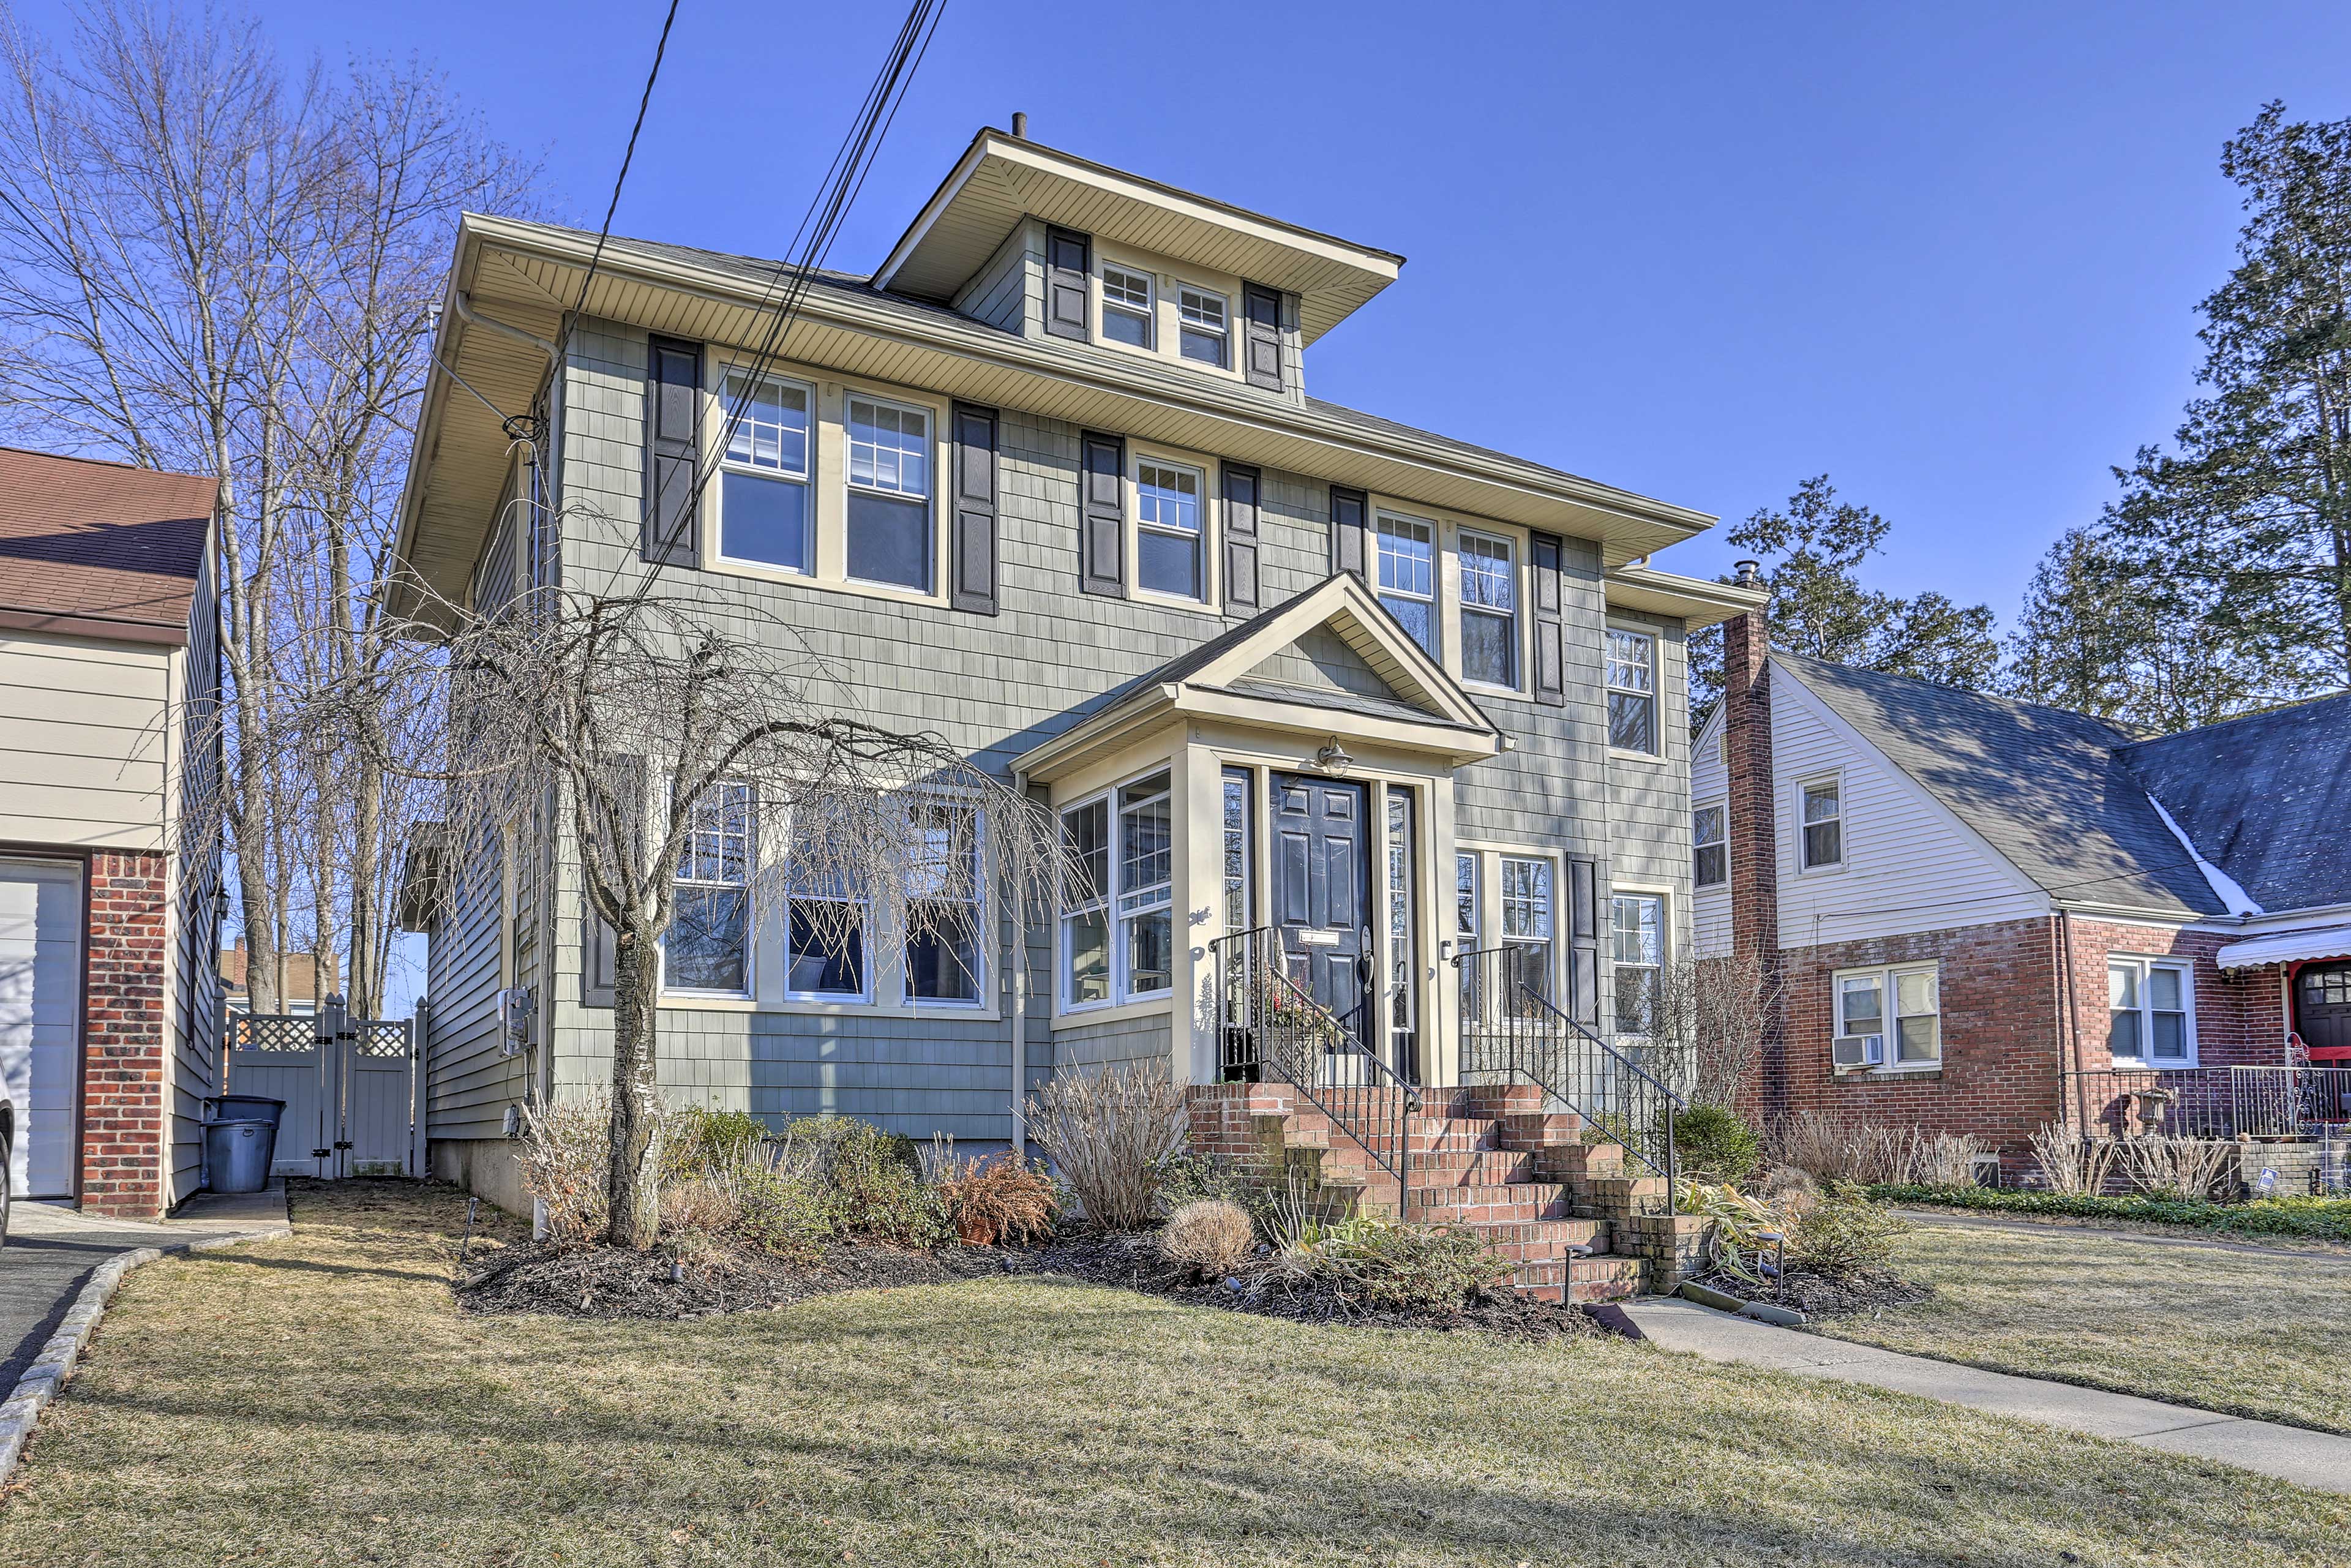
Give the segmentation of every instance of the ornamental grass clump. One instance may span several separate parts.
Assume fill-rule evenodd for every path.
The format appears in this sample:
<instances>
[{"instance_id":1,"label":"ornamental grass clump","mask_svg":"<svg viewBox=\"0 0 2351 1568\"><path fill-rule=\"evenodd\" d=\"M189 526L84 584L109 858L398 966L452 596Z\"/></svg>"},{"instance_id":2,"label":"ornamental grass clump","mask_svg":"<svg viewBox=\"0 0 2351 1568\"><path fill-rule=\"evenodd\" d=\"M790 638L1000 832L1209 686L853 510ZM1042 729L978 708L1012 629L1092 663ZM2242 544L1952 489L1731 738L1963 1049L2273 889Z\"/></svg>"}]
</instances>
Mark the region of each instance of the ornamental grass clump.
<instances>
[{"instance_id":1,"label":"ornamental grass clump","mask_svg":"<svg viewBox=\"0 0 2351 1568\"><path fill-rule=\"evenodd\" d=\"M527 1195L543 1204L547 1243L560 1248L591 1245L603 1236L607 1223L607 1172L611 1116L609 1096L600 1092L550 1104L524 1106L519 1152L521 1184Z\"/></svg>"},{"instance_id":2,"label":"ornamental grass clump","mask_svg":"<svg viewBox=\"0 0 2351 1568\"><path fill-rule=\"evenodd\" d=\"M1074 1191L1090 1226L1104 1231L1134 1231L1147 1228L1153 1219L1160 1175L1165 1162L1182 1147L1187 1132L1185 1102L1165 1062L1155 1061L1094 1071L1058 1073L1031 1098L1027 1114L1031 1134L1050 1154L1060 1174Z\"/></svg>"},{"instance_id":3,"label":"ornamental grass clump","mask_svg":"<svg viewBox=\"0 0 2351 1568\"><path fill-rule=\"evenodd\" d=\"M1017 1244L1045 1239L1052 1233L1059 1207L1059 1192L1046 1173L1008 1153L960 1162L946 1155L937 1186L951 1225L963 1244L990 1247L1003 1241Z\"/></svg>"},{"instance_id":4,"label":"ornamental grass clump","mask_svg":"<svg viewBox=\"0 0 2351 1568\"><path fill-rule=\"evenodd\" d=\"M1255 1226L1249 1212L1234 1202L1212 1198L1191 1201L1172 1211L1159 1236L1159 1250L1167 1260L1198 1277L1216 1279L1231 1276L1254 1256L1258 1246Z\"/></svg>"},{"instance_id":5,"label":"ornamental grass clump","mask_svg":"<svg viewBox=\"0 0 2351 1568\"><path fill-rule=\"evenodd\" d=\"M2032 1135L2030 1143L2043 1186L2052 1194L2098 1196L2104 1192L2112 1173L2116 1146L2113 1141L2097 1137L2082 1129L2059 1124L2045 1124Z\"/></svg>"}]
</instances>

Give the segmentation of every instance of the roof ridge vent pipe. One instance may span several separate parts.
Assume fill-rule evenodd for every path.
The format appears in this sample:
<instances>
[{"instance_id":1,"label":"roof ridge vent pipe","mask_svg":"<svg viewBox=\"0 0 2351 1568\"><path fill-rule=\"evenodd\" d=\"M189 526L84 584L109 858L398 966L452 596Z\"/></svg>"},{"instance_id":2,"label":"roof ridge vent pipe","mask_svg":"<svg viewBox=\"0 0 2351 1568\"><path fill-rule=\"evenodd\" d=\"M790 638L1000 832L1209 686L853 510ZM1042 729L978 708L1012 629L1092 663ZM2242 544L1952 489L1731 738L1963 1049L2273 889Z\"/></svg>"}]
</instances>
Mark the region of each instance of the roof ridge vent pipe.
<instances>
[{"instance_id":1,"label":"roof ridge vent pipe","mask_svg":"<svg viewBox=\"0 0 2351 1568\"><path fill-rule=\"evenodd\" d=\"M1011 135L1016 139L1025 141L1029 139L1028 125L1028 114L1024 111L1014 111L1011 117Z\"/></svg>"},{"instance_id":2,"label":"roof ridge vent pipe","mask_svg":"<svg viewBox=\"0 0 2351 1568\"><path fill-rule=\"evenodd\" d=\"M1759 561L1752 559L1742 559L1734 563L1734 578L1737 585L1745 588L1758 588L1762 586Z\"/></svg>"}]
</instances>

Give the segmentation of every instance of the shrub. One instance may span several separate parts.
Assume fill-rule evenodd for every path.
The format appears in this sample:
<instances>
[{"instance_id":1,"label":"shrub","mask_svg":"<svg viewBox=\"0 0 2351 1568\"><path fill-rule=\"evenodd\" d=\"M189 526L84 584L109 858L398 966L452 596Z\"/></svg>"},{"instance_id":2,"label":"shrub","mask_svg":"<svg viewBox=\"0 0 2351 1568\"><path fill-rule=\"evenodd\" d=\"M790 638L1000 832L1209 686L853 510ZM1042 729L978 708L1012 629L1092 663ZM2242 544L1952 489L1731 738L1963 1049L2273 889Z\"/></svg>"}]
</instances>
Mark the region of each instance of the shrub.
<instances>
[{"instance_id":1,"label":"shrub","mask_svg":"<svg viewBox=\"0 0 2351 1568\"><path fill-rule=\"evenodd\" d=\"M1103 1230L1137 1230L1151 1223L1162 1165L1183 1145L1187 1126L1184 1101L1164 1061L1153 1061L1099 1071L1060 1073L1029 1100L1029 1128L1074 1190L1090 1224Z\"/></svg>"},{"instance_id":2,"label":"shrub","mask_svg":"<svg viewBox=\"0 0 2351 1568\"><path fill-rule=\"evenodd\" d=\"M1170 1216L1187 1204L1207 1200L1228 1202L1257 1217L1267 1206L1266 1186L1225 1156L1196 1152L1183 1148L1162 1161L1155 1174L1155 1202L1160 1212Z\"/></svg>"},{"instance_id":3,"label":"shrub","mask_svg":"<svg viewBox=\"0 0 2351 1568\"><path fill-rule=\"evenodd\" d=\"M1159 1238L1161 1252L1169 1261L1207 1277L1219 1278L1234 1273L1254 1253L1258 1239L1249 1212L1233 1202L1212 1198L1191 1201L1174 1210Z\"/></svg>"},{"instance_id":4,"label":"shrub","mask_svg":"<svg viewBox=\"0 0 2351 1568\"><path fill-rule=\"evenodd\" d=\"M715 1176L724 1177L752 1167L758 1161L760 1145L770 1134L765 1120L744 1111L714 1111L703 1106L687 1106L668 1117L664 1131L663 1167L665 1178Z\"/></svg>"},{"instance_id":5,"label":"shrub","mask_svg":"<svg viewBox=\"0 0 2351 1568\"><path fill-rule=\"evenodd\" d=\"M1884 1269L1890 1262L1895 1240L1913 1228L1869 1197L1866 1190L1851 1183L1834 1183L1818 1203L1796 1219L1786 1248L1791 1266L1833 1279L1846 1279L1863 1271Z\"/></svg>"},{"instance_id":6,"label":"shrub","mask_svg":"<svg viewBox=\"0 0 2351 1568\"><path fill-rule=\"evenodd\" d=\"M1709 1219L1708 1244L1711 1267L1753 1284L1764 1282L1757 1263L1777 1249L1768 1237L1776 1234L1787 1241L1795 1220L1788 1211L1758 1196L1743 1193L1729 1184L1686 1184L1679 1189L1679 1211Z\"/></svg>"},{"instance_id":7,"label":"shrub","mask_svg":"<svg viewBox=\"0 0 2351 1568\"><path fill-rule=\"evenodd\" d=\"M1970 1210L2169 1224L2217 1231L2351 1241L2351 1199L2311 1197L2287 1197L2227 1204L2142 1195L2107 1197L2091 1193L2005 1191L1980 1188L1943 1188L1909 1185L1884 1185L1871 1188L1872 1197L1893 1202L1943 1205Z\"/></svg>"},{"instance_id":8,"label":"shrub","mask_svg":"<svg viewBox=\"0 0 2351 1568\"><path fill-rule=\"evenodd\" d=\"M1513 1265L1491 1250L1475 1233L1460 1228L1402 1224L1364 1217L1334 1226L1312 1249L1312 1267L1374 1305L1405 1311L1458 1307L1471 1292L1497 1287L1513 1272Z\"/></svg>"},{"instance_id":9,"label":"shrub","mask_svg":"<svg viewBox=\"0 0 2351 1568\"><path fill-rule=\"evenodd\" d=\"M1053 1183L1043 1172L1007 1154L953 1166L937 1184L950 1222L963 1243L977 1246L994 1245L1000 1240L1018 1242L1046 1238L1053 1228L1059 1197Z\"/></svg>"},{"instance_id":10,"label":"shrub","mask_svg":"<svg viewBox=\"0 0 2351 1568\"><path fill-rule=\"evenodd\" d=\"M611 1107L608 1094L599 1092L547 1105L524 1107L520 1145L521 1184L526 1194L544 1204L548 1241L559 1247L588 1245L601 1238L606 1227Z\"/></svg>"},{"instance_id":11,"label":"shrub","mask_svg":"<svg viewBox=\"0 0 2351 1568\"><path fill-rule=\"evenodd\" d=\"M2048 1123L2032 1135L2031 1145L2043 1183L2053 1194L2102 1193L2107 1183L2115 1154L2115 1143L2070 1126Z\"/></svg>"},{"instance_id":12,"label":"shrub","mask_svg":"<svg viewBox=\"0 0 2351 1568\"><path fill-rule=\"evenodd\" d=\"M2237 1151L2234 1144L2189 1138L2147 1137L2126 1140L2120 1145L2124 1167L2133 1186L2154 1196L2193 1201L2210 1199L2225 1175L2232 1169Z\"/></svg>"},{"instance_id":13,"label":"shrub","mask_svg":"<svg viewBox=\"0 0 2351 1568\"><path fill-rule=\"evenodd\" d=\"M1704 1184L1726 1184L1740 1182L1755 1170L1761 1158L1761 1138L1734 1113L1719 1105L1694 1105L1675 1116L1674 1134L1677 1161L1693 1180Z\"/></svg>"},{"instance_id":14,"label":"shrub","mask_svg":"<svg viewBox=\"0 0 2351 1568\"><path fill-rule=\"evenodd\" d=\"M739 1240L795 1262L810 1262L820 1256L824 1244L844 1230L843 1209L837 1194L812 1182L755 1169L740 1176L735 1187L737 1212L732 1232Z\"/></svg>"},{"instance_id":15,"label":"shrub","mask_svg":"<svg viewBox=\"0 0 2351 1568\"><path fill-rule=\"evenodd\" d=\"M923 1248L938 1246L952 1237L946 1204L936 1185L927 1176L914 1142L855 1117L830 1116L798 1120L787 1124L771 1174L825 1190L836 1205L840 1231Z\"/></svg>"},{"instance_id":16,"label":"shrub","mask_svg":"<svg viewBox=\"0 0 2351 1568\"><path fill-rule=\"evenodd\" d=\"M1971 1135L1946 1133L1915 1137L1904 1179L1938 1186L1970 1186L1978 1185L1975 1161L1988 1151L1980 1140Z\"/></svg>"}]
</instances>

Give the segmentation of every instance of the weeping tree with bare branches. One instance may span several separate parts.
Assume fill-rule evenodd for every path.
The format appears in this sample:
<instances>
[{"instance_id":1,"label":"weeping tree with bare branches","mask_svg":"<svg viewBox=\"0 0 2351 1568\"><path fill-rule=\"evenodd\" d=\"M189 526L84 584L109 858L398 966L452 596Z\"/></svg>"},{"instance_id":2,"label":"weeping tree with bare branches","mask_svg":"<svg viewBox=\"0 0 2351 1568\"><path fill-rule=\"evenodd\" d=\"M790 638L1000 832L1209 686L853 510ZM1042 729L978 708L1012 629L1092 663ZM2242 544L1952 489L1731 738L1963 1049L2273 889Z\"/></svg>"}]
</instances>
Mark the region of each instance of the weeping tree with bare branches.
<instances>
[{"instance_id":1,"label":"weeping tree with bare branches","mask_svg":"<svg viewBox=\"0 0 2351 1568\"><path fill-rule=\"evenodd\" d=\"M435 600L421 584L419 623L455 628L351 688L370 712L419 710L384 701L388 689L435 692L446 750L431 768L418 767L397 742L381 758L387 771L429 781L440 791L439 854L418 883L446 909L457 906L470 861L511 831L551 832L584 914L611 931L614 986L608 1241L624 1247L650 1246L655 1232L659 1116L657 1001L664 983L739 989L748 934L767 911L791 907L796 944L862 972L871 933L892 932L914 960L977 988L1008 919L1017 932L1046 919L1067 860L1057 819L934 734L899 732L862 719L838 677L788 625L737 602L716 601L646 578L605 595L543 587L476 609Z\"/></svg>"}]
</instances>

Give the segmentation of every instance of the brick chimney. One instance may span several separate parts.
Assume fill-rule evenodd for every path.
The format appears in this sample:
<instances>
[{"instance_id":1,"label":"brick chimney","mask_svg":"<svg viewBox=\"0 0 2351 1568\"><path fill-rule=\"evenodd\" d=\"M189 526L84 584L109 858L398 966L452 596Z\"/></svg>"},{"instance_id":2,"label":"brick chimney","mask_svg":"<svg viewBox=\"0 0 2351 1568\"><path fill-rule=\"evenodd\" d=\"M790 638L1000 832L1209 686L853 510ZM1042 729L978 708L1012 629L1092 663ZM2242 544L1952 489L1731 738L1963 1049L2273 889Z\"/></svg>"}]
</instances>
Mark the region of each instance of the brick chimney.
<instances>
[{"instance_id":1,"label":"brick chimney","mask_svg":"<svg viewBox=\"0 0 2351 1568\"><path fill-rule=\"evenodd\" d=\"M1766 989L1779 994L1785 984L1780 948L1771 698L1764 664L1769 651L1767 612L1759 607L1729 621L1724 627L1724 759L1727 772L1733 943L1736 952L1756 956ZM1754 1108L1770 1117L1783 1114L1787 1105L1785 1048L1786 998L1782 995L1764 1034ZM1734 568L1739 587L1764 588L1758 561L1741 560Z\"/></svg>"}]
</instances>

